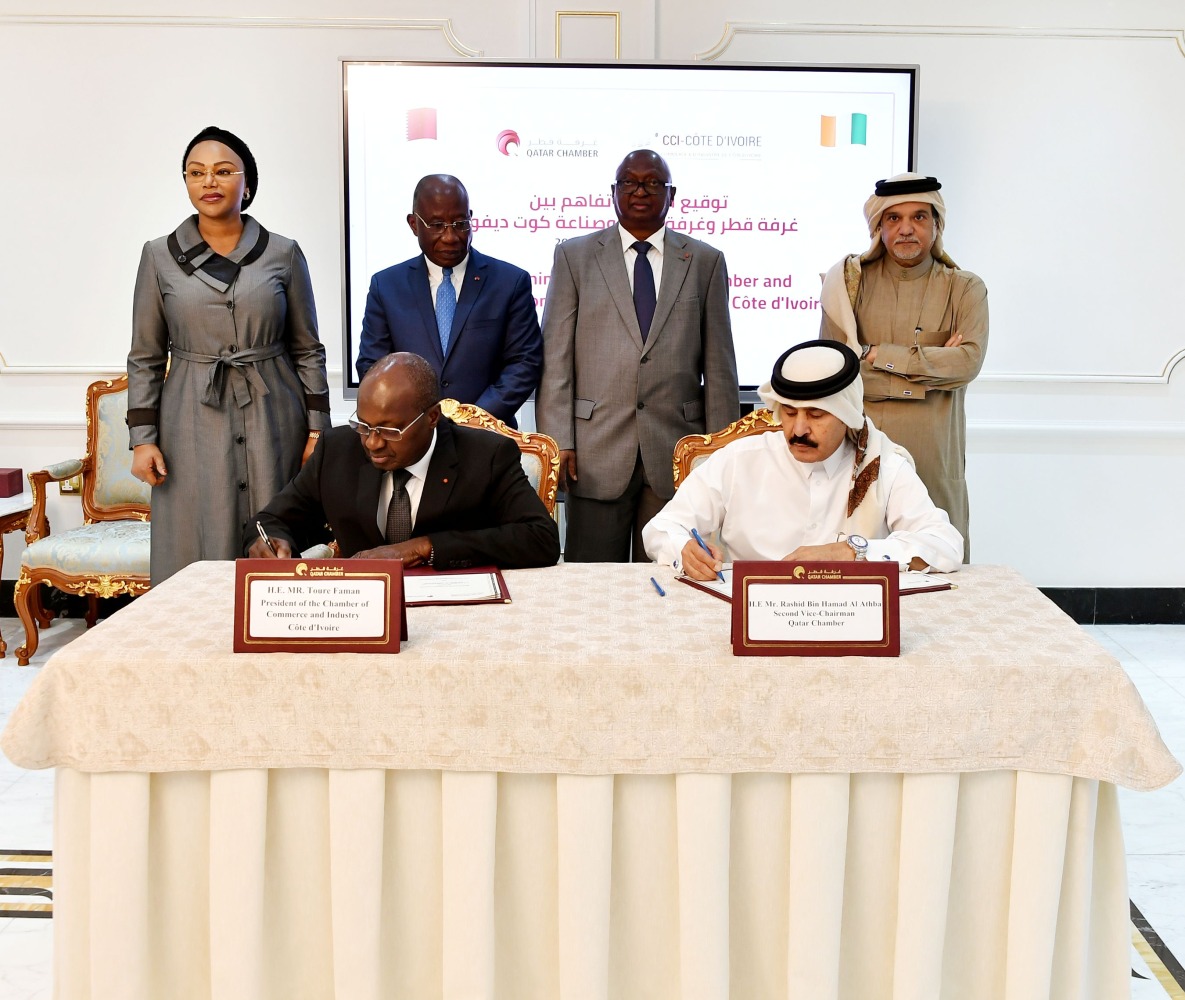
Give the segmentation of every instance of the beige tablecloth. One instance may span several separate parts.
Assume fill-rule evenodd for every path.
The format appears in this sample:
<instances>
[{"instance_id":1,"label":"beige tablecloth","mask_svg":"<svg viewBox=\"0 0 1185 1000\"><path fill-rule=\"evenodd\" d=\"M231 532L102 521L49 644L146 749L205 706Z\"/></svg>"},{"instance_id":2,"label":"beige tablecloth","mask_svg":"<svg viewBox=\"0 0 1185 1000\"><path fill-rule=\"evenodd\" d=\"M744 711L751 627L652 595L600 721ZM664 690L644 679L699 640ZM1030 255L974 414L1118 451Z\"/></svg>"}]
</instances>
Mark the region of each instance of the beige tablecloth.
<instances>
[{"instance_id":1,"label":"beige tablecloth","mask_svg":"<svg viewBox=\"0 0 1185 1000\"><path fill-rule=\"evenodd\" d=\"M656 566L571 565L506 573L513 604L408 609L410 640L398 655L234 654L231 650L233 564L211 561L192 565L54 655L18 706L0 744L11 760L24 767L64 766L87 772L207 770L286 767L420 769L577 774L666 774L692 772L960 772L1007 769L1067 774L1145 789L1160 787L1181 773L1135 689L1115 659L1015 572L1004 567L970 566L952 577L959 589L902 598L900 658L771 658L731 656L728 603L663 577L668 597L660 598L648 581Z\"/></svg>"},{"instance_id":2,"label":"beige tablecloth","mask_svg":"<svg viewBox=\"0 0 1185 1000\"><path fill-rule=\"evenodd\" d=\"M1116 1000L1130 995L1130 945L1123 848L1114 786L1069 776L1007 772L965 774L701 774L594 776L288 768L155 774L58 772L55 835L55 997L61 1000L956 1000Z\"/></svg>"},{"instance_id":3,"label":"beige tablecloth","mask_svg":"<svg viewBox=\"0 0 1185 1000\"><path fill-rule=\"evenodd\" d=\"M649 587L650 566L570 566L506 574L514 604L409 610L410 642L398 656L236 655L231 652L232 566L206 562L189 568L55 655L30 688L4 734L3 750L23 766L59 766L55 813L55 995L62 1000L699 1000L1028 1000L1118 998L1130 990L1124 857L1114 785L1155 788L1180 772L1118 663L1011 570L976 566L957 575L959 590L904 598L900 659L732 658L726 603L670 580L666 599Z\"/></svg>"}]
</instances>

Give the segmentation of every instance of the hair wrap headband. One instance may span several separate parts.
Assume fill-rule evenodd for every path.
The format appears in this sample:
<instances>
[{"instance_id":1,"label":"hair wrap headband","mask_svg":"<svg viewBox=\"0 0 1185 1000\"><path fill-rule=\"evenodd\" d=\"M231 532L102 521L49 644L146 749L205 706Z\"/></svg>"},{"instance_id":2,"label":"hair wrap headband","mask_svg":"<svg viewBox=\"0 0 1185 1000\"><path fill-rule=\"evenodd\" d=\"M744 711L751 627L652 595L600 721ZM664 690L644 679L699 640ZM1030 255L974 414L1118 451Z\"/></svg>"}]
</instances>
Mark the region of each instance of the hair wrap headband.
<instances>
[{"instance_id":1,"label":"hair wrap headband","mask_svg":"<svg viewBox=\"0 0 1185 1000\"><path fill-rule=\"evenodd\" d=\"M860 362L856 354L844 344L837 341L809 341L790 348L779 357L774 366L770 384L776 394L787 399L814 400L835 394L853 383L860 373ZM787 361L795 353L805 349L814 351L829 350L837 352L840 356L841 367L832 374L816 379L797 381L782 375Z\"/></svg>"},{"instance_id":2,"label":"hair wrap headband","mask_svg":"<svg viewBox=\"0 0 1185 1000\"><path fill-rule=\"evenodd\" d=\"M924 177L911 177L907 179L882 179L877 181L875 187L875 196L884 197L939 191L943 185L933 176Z\"/></svg>"}]
</instances>

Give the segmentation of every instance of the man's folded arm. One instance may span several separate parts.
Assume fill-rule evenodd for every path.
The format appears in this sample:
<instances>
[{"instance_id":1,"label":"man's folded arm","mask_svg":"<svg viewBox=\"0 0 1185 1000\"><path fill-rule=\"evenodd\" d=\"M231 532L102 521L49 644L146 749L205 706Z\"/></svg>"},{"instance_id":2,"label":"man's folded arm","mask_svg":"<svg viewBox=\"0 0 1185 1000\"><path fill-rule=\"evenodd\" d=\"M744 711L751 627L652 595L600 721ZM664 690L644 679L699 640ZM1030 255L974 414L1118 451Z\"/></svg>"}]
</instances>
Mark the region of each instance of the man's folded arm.
<instances>
[{"instance_id":1,"label":"man's folded arm","mask_svg":"<svg viewBox=\"0 0 1185 1000\"><path fill-rule=\"evenodd\" d=\"M986 285L976 277L966 288L957 308L952 331L962 336L962 342L952 347L879 344L874 361L863 363L861 372L864 382L866 399L924 399L925 389L952 390L967 385L977 377L981 369L988 339L988 313ZM922 388L909 396L903 396L903 387Z\"/></svg>"}]
</instances>

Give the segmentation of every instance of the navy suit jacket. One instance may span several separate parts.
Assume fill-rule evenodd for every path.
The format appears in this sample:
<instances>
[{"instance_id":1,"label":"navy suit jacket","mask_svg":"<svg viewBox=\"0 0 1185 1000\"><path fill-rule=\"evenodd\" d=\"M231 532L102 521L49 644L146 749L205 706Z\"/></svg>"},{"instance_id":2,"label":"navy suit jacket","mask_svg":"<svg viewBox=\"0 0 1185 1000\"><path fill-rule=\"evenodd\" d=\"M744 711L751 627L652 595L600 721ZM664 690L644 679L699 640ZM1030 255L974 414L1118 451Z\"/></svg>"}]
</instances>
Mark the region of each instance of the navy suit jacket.
<instances>
[{"instance_id":1,"label":"navy suit jacket","mask_svg":"<svg viewBox=\"0 0 1185 1000\"><path fill-rule=\"evenodd\" d=\"M447 358L442 353L426 263L422 254L374 274L369 288L356 367L361 378L378 359L397 350L411 352L426 358L438 372L443 395L467 403L474 403L515 427L514 414L538 386L542 367L543 345L528 272L471 249L451 331Z\"/></svg>"},{"instance_id":2,"label":"navy suit jacket","mask_svg":"<svg viewBox=\"0 0 1185 1000\"><path fill-rule=\"evenodd\" d=\"M457 426L442 416L438 423L436 446L428 468L413 529L413 537L427 536L433 544L435 568L444 569L491 564L507 569L555 565L560 555L558 527L522 470L519 450L510 438L485 430ZM376 518L383 473L371 463L357 433L347 426L327 430L300 472L256 517L270 536L286 539L295 553L335 537L344 558L385 543ZM258 536L253 522L243 538L244 553Z\"/></svg>"}]
</instances>

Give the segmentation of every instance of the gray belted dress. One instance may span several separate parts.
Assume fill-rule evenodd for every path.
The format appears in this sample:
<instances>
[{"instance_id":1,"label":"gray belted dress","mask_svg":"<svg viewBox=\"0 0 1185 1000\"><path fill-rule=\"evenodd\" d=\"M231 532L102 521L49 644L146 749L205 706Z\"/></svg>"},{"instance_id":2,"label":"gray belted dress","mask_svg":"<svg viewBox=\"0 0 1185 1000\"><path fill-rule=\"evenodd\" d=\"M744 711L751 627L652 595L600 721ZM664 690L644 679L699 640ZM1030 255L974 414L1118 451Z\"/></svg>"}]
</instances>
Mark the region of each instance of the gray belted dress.
<instances>
[{"instance_id":1,"label":"gray belted dress","mask_svg":"<svg viewBox=\"0 0 1185 1000\"><path fill-rule=\"evenodd\" d=\"M314 300L305 258L295 241L268 232L248 215L237 248L224 258L203 243L193 215L172 234L145 244L136 281L131 349L128 356L130 444L156 443L164 455L169 477L152 491L151 578L154 586L195 560L237 558L245 525L297 473L309 429L326 429L330 423L324 347L319 340Z\"/></svg>"}]
</instances>

